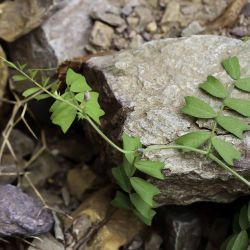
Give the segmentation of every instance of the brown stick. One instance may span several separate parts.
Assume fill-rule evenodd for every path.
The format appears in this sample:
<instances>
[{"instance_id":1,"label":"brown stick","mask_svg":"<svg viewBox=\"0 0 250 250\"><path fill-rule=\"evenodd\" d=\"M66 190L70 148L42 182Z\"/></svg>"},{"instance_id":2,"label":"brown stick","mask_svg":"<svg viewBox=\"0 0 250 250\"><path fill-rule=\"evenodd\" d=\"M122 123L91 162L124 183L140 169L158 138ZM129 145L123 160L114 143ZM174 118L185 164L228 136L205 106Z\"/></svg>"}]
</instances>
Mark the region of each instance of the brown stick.
<instances>
[{"instance_id":1,"label":"brown stick","mask_svg":"<svg viewBox=\"0 0 250 250\"><path fill-rule=\"evenodd\" d=\"M245 4L246 2L246 0L234 0L225 10L222 14L210 23L208 23L206 27L206 31L208 31L219 30L217 29L232 27L235 23L236 22L241 10Z\"/></svg>"}]
</instances>

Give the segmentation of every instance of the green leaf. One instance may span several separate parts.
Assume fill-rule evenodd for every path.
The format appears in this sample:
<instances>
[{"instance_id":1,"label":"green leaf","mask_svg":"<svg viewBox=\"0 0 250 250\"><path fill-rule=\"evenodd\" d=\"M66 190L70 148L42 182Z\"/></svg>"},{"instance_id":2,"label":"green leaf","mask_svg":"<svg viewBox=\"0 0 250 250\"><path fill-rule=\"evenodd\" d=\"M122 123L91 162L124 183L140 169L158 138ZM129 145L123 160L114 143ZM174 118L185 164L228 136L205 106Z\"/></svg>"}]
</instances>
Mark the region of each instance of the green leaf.
<instances>
[{"instance_id":1,"label":"green leaf","mask_svg":"<svg viewBox=\"0 0 250 250\"><path fill-rule=\"evenodd\" d=\"M68 104L63 102L63 101L58 100L54 102L50 109L50 112L52 112L51 119L53 124L59 125L64 133L66 133L69 128L72 124L76 117L77 111L76 109ZM73 97L72 97L71 93L67 92L60 97L62 98L73 103L72 101Z\"/></svg>"},{"instance_id":2,"label":"green leaf","mask_svg":"<svg viewBox=\"0 0 250 250\"><path fill-rule=\"evenodd\" d=\"M214 110L206 103L200 99L193 96L186 96L185 98L186 104L181 110L183 113L197 118L212 118L216 117L216 114Z\"/></svg>"},{"instance_id":3,"label":"green leaf","mask_svg":"<svg viewBox=\"0 0 250 250\"><path fill-rule=\"evenodd\" d=\"M211 134L211 132L203 131L194 131L196 132L191 132L184 135L180 137L175 141L176 143L176 144L190 147L197 148L201 146L210 138ZM184 150L187 151L189 150Z\"/></svg>"},{"instance_id":4,"label":"green leaf","mask_svg":"<svg viewBox=\"0 0 250 250\"><path fill-rule=\"evenodd\" d=\"M98 102L99 94L96 92L90 92L90 96L88 101L85 104L85 108L84 106L83 112L93 119L96 123L100 125L100 117L104 115L105 113L100 107L99 103Z\"/></svg>"},{"instance_id":5,"label":"green leaf","mask_svg":"<svg viewBox=\"0 0 250 250\"><path fill-rule=\"evenodd\" d=\"M128 161L125 155L123 157L123 163L122 165L126 174L128 177L133 176L136 170L136 167L135 169L133 162L132 164L128 162Z\"/></svg>"},{"instance_id":6,"label":"green leaf","mask_svg":"<svg viewBox=\"0 0 250 250\"><path fill-rule=\"evenodd\" d=\"M46 94L41 94L35 97L35 99L39 101L42 100L46 99L50 97L50 95Z\"/></svg>"},{"instance_id":7,"label":"green leaf","mask_svg":"<svg viewBox=\"0 0 250 250\"><path fill-rule=\"evenodd\" d=\"M132 205L128 196L123 193L119 191L117 191L116 194L115 198L112 200L111 204L116 207L119 208L123 209L130 210L132 209Z\"/></svg>"},{"instance_id":8,"label":"green leaf","mask_svg":"<svg viewBox=\"0 0 250 250\"><path fill-rule=\"evenodd\" d=\"M250 77L247 78L239 79L235 82L235 86L239 89L247 92L250 92Z\"/></svg>"},{"instance_id":9,"label":"green leaf","mask_svg":"<svg viewBox=\"0 0 250 250\"><path fill-rule=\"evenodd\" d=\"M27 80L27 77L22 75L15 75L11 78L15 81L22 81Z\"/></svg>"},{"instance_id":10,"label":"green leaf","mask_svg":"<svg viewBox=\"0 0 250 250\"><path fill-rule=\"evenodd\" d=\"M242 230L245 230L249 228L250 224L249 225L248 214L248 210L247 205L246 205L242 207L240 211L239 220L239 224Z\"/></svg>"},{"instance_id":11,"label":"green leaf","mask_svg":"<svg viewBox=\"0 0 250 250\"><path fill-rule=\"evenodd\" d=\"M34 88L30 88L26 90L21 94L25 97L26 97L30 96L34 94L40 90L38 87L32 87Z\"/></svg>"},{"instance_id":12,"label":"green leaf","mask_svg":"<svg viewBox=\"0 0 250 250\"><path fill-rule=\"evenodd\" d=\"M84 76L75 72L71 69L68 69L66 76L66 82L69 87L70 85L70 90L73 92L79 93L87 91L91 91L92 90L90 86L88 85Z\"/></svg>"},{"instance_id":13,"label":"green leaf","mask_svg":"<svg viewBox=\"0 0 250 250\"><path fill-rule=\"evenodd\" d=\"M244 116L249 117L250 117L250 101L248 100L232 98L228 98L224 100L224 104L229 108L235 111Z\"/></svg>"},{"instance_id":14,"label":"green leaf","mask_svg":"<svg viewBox=\"0 0 250 250\"><path fill-rule=\"evenodd\" d=\"M223 245L225 244L224 248L219 249L221 250L225 250L223 249L228 250L232 250L233 245L237 237L237 234L234 234L230 236L226 239L226 241Z\"/></svg>"},{"instance_id":15,"label":"green leaf","mask_svg":"<svg viewBox=\"0 0 250 250\"><path fill-rule=\"evenodd\" d=\"M7 59L2 59L0 58L1 61L6 65L11 68L17 69L16 68L15 64L12 63L12 62L5 60Z\"/></svg>"},{"instance_id":16,"label":"green leaf","mask_svg":"<svg viewBox=\"0 0 250 250\"><path fill-rule=\"evenodd\" d=\"M135 209L133 209L133 212L135 215L136 216L143 222L147 225L150 226L151 226L153 218L156 214L156 213L153 209L151 215L151 216L147 218L143 216Z\"/></svg>"},{"instance_id":17,"label":"green leaf","mask_svg":"<svg viewBox=\"0 0 250 250\"><path fill-rule=\"evenodd\" d=\"M141 198L143 200L152 207L156 204L155 203L153 200L153 197L161 192L160 191L157 187L156 187L150 183L138 177L131 177L130 180L132 186L136 192Z\"/></svg>"},{"instance_id":18,"label":"green leaf","mask_svg":"<svg viewBox=\"0 0 250 250\"><path fill-rule=\"evenodd\" d=\"M112 174L114 177L119 186L126 192L130 192L131 188L131 185L129 180L124 171L123 167L115 167L117 168L112 168Z\"/></svg>"},{"instance_id":19,"label":"green leaf","mask_svg":"<svg viewBox=\"0 0 250 250\"><path fill-rule=\"evenodd\" d=\"M36 76L38 72L38 70L29 70L29 74L32 79L34 79Z\"/></svg>"},{"instance_id":20,"label":"green leaf","mask_svg":"<svg viewBox=\"0 0 250 250\"><path fill-rule=\"evenodd\" d=\"M237 234L232 246L231 250L246 250L248 246L248 235L246 231L244 230L242 231L238 234Z\"/></svg>"},{"instance_id":21,"label":"green leaf","mask_svg":"<svg viewBox=\"0 0 250 250\"><path fill-rule=\"evenodd\" d=\"M164 163L159 161L154 161L142 160L138 160L137 162L136 160L134 166L135 164L136 169L140 170L140 171L158 179L164 180L165 177L164 176L161 171L164 167Z\"/></svg>"},{"instance_id":22,"label":"green leaf","mask_svg":"<svg viewBox=\"0 0 250 250\"><path fill-rule=\"evenodd\" d=\"M142 147L139 137L134 137L130 136L125 133L124 132L122 136L123 142L123 149L129 151L134 151ZM125 156L127 160L130 165L133 165L133 163L135 159L135 154L131 153L127 153L129 154L125 154Z\"/></svg>"},{"instance_id":23,"label":"green leaf","mask_svg":"<svg viewBox=\"0 0 250 250\"><path fill-rule=\"evenodd\" d=\"M151 225L152 220L155 214L155 211L151 209L151 207L141 199L139 195L135 193L129 195L131 203L133 204L137 211L141 216L139 216L140 219L142 219L142 221L148 225ZM136 215L138 216L138 214Z\"/></svg>"},{"instance_id":24,"label":"green leaf","mask_svg":"<svg viewBox=\"0 0 250 250\"><path fill-rule=\"evenodd\" d=\"M246 123L235 117L231 116L223 116L221 115L217 117L216 120L219 125L227 131L233 134L242 140L244 131L249 130L250 130L250 126Z\"/></svg>"},{"instance_id":25,"label":"green leaf","mask_svg":"<svg viewBox=\"0 0 250 250\"><path fill-rule=\"evenodd\" d=\"M237 57L231 57L223 61L223 65L226 71L234 80L238 80L240 77L240 66L239 61Z\"/></svg>"},{"instance_id":26,"label":"green leaf","mask_svg":"<svg viewBox=\"0 0 250 250\"><path fill-rule=\"evenodd\" d=\"M225 162L232 166L234 165L234 160L239 160L241 155L240 153L232 144L218 138L214 137L212 140L212 144L221 157L223 158Z\"/></svg>"},{"instance_id":27,"label":"green leaf","mask_svg":"<svg viewBox=\"0 0 250 250\"><path fill-rule=\"evenodd\" d=\"M211 76L208 76L206 81L200 85L200 88L207 92L209 94L215 97L220 98L225 98L228 94L228 93L225 88L223 84L218 79L213 76L209 75Z\"/></svg>"}]
</instances>

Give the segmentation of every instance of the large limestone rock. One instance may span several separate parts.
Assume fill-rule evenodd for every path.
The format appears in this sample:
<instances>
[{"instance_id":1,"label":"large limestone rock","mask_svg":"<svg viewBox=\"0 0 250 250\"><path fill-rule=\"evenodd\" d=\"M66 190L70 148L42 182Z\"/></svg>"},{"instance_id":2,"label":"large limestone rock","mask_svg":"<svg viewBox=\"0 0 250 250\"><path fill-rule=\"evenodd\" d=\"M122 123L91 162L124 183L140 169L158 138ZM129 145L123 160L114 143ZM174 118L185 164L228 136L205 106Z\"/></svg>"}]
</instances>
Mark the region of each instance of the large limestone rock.
<instances>
[{"instance_id":1,"label":"large limestone rock","mask_svg":"<svg viewBox=\"0 0 250 250\"><path fill-rule=\"evenodd\" d=\"M6 1L0 4L0 37L6 41L11 42L15 40L19 37L27 33L38 26L55 11L64 0L19 0L15 1Z\"/></svg>"},{"instance_id":2,"label":"large limestone rock","mask_svg":"<svg viewBox=\"0 0 250 250\"><path fill-rule=\"evenodd\" d=\"M209 124L191 119L181 114L180 109L184 104L184 95L194 95L203 98L217 109L219 104L198 89L198 85L205 80L209 74L213 74L226 83L231 83L231 79L227 75L221 65L222 60L232 55L238 55L242 68L242 75L250 76L250 41L246 42L225 37L211 36L194 36L189 38L171 39L150 42L134 50L126 50L114 55L92 58L86 64L83 71L94 88L103 93L100 99L107 114L103 122L103 129L113 140L117 141L123 131L131 135L140 137L142 142L146 146L154 144L167 144L173 142L178 137L198 127L207 127ZM194 154L183 154L174 150L146 153L145 158L164 161L166 180L156 182L162 192L158 197L158 202L162 204L186 204L201 201L229 202L241 195L250 193L248 189L228 173L215 164L207 161ZM247 162L247 153L250 143L250 133L247 133L243 142L228 135L224 135L240 147L243 157L243 162ZM117 153L103 143L102 150L108 151L105 161L118 162ZM249 98L248 94L235 91L232 95ZM247 175L249 169L239 169L241 174Z\"/></svg>"}]
</instances>

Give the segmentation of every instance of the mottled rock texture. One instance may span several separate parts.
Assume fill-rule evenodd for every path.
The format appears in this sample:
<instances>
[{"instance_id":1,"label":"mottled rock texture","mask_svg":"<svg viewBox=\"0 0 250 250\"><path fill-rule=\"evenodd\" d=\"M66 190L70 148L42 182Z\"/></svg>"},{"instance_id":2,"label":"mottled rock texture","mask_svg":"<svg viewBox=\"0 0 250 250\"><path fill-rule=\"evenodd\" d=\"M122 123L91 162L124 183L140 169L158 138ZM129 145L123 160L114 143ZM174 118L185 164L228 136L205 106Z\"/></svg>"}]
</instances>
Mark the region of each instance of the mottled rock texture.
<instances>
[{"instance_id":1,"label":"mottled rock texture","mask_svg":"<svg viewBox=\"0 0 250 250\"><path fill-rule=\"evenodd\" d=\"M11 42L15 40L19 37L27 33L33 29L37 27L57 9L63 0L18 0L16 1L6 1L0 4L0 37L6 41Z\"/></svg>"},{"instance_id":2,"label":"mottled rock texture","mask_svg":"<svg viewBox=\"0 0 250 250\"><path fill-rule=\"evenodd\" d=\"M23 193L21 189L15 186L9 184L0 187L0 235L3 236L26 235L25 236L42 234L43 233L47 233L52 228L53 224L53 219L52 215L48 210L44 209L40 202L31 197L24 193Z\"/></svg>"},{"instance_id":3,"label":"mottled rock texture","mask_svg":"<svg viewBox=\"0 0 250 250\"><path fill-rule=\"evenodd\" d=\"M107 114L103 122L103 129L113 140L117 141L123 131L133 136L139 136L145 146L155 144L167 144L172 142L179 136L198 128L198 125L206 128L209 124L198 122L181 114L180 109L184 104L184 96L191 95L201 97L217 109L220 103L204 94L199 90L198 85L206 79L208 75L212 74L228 84L232 82L221 66L222 60L233 55L238 55L242 69L242 75L250 76L250 42L244 42L230 38L215 36L194 36L189 38L159 40L150 42L137 49L123 51L118 54L90 59L84 67L83 72L93 87L102 93L100 100ZM162 160L165 164L165 181L156 182L162 192L157 199L160 204L187 204L199 201L229 202L241 195L250 193L248 189L228 173L215 164L207 161L194 154L185 154L172 150L148 153L144 156L153 160ZM250 141L250 132L246 134L243 142L228 135L223 136L232 141L241 149L243 160L250 156L245 152L249 149ZM101 150L107 149L106 162L118 163L119 156L104 143ZM249 98L248 94L234 91L232 96ZM248 175L249 169L238 169L241 174Z\"/></svg>"}]
</instances>

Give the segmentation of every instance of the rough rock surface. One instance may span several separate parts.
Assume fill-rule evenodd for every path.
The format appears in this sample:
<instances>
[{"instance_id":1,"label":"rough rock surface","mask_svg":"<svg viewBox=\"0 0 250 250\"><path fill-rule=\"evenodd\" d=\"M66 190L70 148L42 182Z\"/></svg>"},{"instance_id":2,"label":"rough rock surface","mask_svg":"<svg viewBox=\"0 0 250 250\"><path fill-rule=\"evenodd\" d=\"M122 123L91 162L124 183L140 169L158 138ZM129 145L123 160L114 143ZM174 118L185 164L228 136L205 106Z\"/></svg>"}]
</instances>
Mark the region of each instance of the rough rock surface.
<instances>
[{"instance_id":1,"label":"rough rock surface","mask_svg":"<svg viewBox=\"0 0 250 250\"><path fill-rule=\"evenodd\" d=\"M23 235L35 235L39 234L46 233L52 228L53 222L53 218L51 213L44 209L42 211L42 205L37 201L23 192L20 188L8 184L0 187L0 235L4 236Z\"/></svg>"},{"instance_id":2,"label":"rough rock surface","mask_svg":"<svg viewBox=\"0 0 250 250\"><path fill-rule=\"evenodd\" d=\"M244 42L230 38L215 36L194 36L189 38L169 39L149 42L137 49L124 51L114 55L93 58L88 61L83 71L90 83L103 94L100 99L101 103L108 114L103 122L103 129L112 139L117 141L123 131L133 136L139 136L145 146L155 144L167 144L173 142L177 137L197 128L197 123L180 113L180 109L184 104L184 96L191 95L202 97L214 107L218 109L219 103L205 95L198 89L198 85L205 80L209 74L213 74L226 83L232 82L221 66L222 60L232 55L238 55L242 68L242 75L250 76L250 42ZM188 154L184 155L177 151L169 150L145 154L147 158L164 161L165 165L166 180L156 183L162 191L157 200L162 204L185 204L202 201L228 202L243 194L249 194L249 190L229 174L213 163L206 161L194 154ZM243 142L228 135L224 136L239 146L244 156L250 145L250 134L247 132ZM112 161L117 158L117 154L113 153L109 147L107 158ZM232 95L249 98L249 95L235 91ZM247 174L249 169L240 169L241 174ZM102 150L107 146L102 145Z\"/></svg>"},{"instance_id":3,"label":"rough rock surface","mask_svg":"<svg viewBox=\"0 0 250 250\"><path fill-rule=\"evenodd\" d=\"M33 29L37 27L48 17L55 11L64 0L21 0L17 1L6 1L0 4L0 37L6 41L11 42L15 40L19 37L27 33Z\"/></svg>"},{"instance_id":4,"label":"rough rock surface","mask_svg":"<svg viewBox=\"0 0 250 250\"><path fill-rule=\"evenodd\" d=\"M68 1L66 5L47 20L39 28L23 37L10 45L11 60L22 62L27 62L30 67L53 67L65 60L84 54L84 46L87 44L91 22L89 15L94 5L98 4L98 1L88 0L74 0Z\"/></svg>"}]
</instances>

